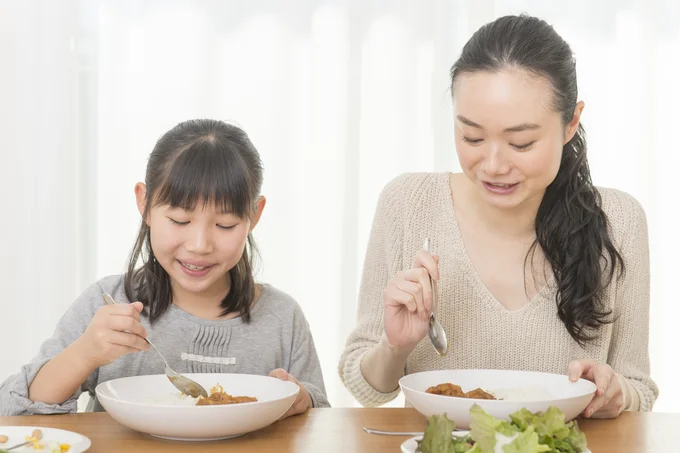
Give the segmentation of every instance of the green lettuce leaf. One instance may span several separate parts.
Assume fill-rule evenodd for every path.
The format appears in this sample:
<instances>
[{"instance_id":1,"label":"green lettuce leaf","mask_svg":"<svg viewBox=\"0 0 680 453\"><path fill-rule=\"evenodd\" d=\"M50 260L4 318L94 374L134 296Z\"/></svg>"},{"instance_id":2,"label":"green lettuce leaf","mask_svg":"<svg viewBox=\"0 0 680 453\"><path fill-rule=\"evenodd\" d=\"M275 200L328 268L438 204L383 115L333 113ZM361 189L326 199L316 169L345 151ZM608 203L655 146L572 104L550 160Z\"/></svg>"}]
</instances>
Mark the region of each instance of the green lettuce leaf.
<instances>
[{"instance_id":1,"label":"green lettuce leaf","mask_svg":"<svg viewBox=\"0 0 680 453\"><path fill-rule=\"evenodd\" d=\"M532 426L529 426L524 432L517 434L515 438L508 444L503 446L503 453L540 453L549 452L553 449L547 445L539 443L539 437Z\"/></svg>"},{"instance_id":2,"label":"green lettuce leaf","mask_svg":"<svg viewBox=\"0 0 680 453\"><path fill-rule=\"evenodd\" d=\"M426 427L423 438L418 444L417 451L424 453L454 453L454 442L452 433L455 428L455 423L447 418L446 414L430 416Z\"/></svg>"},{"instance_id":3,"label":"green lettuce leaf","mask_svg":"<svg viewBox=\"0 0 680 453\"><path fill-rule=\"evenodd\" d=\"M476 404L471 407L470 412L471 419L470 428L470 434L473 440L479 444L482 453L493 453L496 443L496 432L508 437L511 437L521 431L517 427L506 421L497 419L485 412L479 405Z\"/></svg>"}]
</instances>

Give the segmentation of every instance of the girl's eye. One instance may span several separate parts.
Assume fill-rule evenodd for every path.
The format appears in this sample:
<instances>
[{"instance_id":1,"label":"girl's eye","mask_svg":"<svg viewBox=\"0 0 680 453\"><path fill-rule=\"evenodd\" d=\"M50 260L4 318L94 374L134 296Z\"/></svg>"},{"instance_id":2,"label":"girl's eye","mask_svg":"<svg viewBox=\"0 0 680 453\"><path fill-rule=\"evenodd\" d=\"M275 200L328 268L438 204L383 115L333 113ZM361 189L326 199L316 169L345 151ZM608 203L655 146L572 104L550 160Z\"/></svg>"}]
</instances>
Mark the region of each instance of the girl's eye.
<instances>
[{"instance_id":1,"label":"girl's eye","mask_svg":"<svg viewBox=\"0 0 680 453\"><path fill-rule=\"evenodd\" d=\"M217 224L218 228L225 230L229 230L233 229L236 225L225 226Z\"/></svg>"},{"instance_id":2,"label":"girl's eye","mask_svg":"<svg viewBox=\"0 0 680 453\"><path fill-rule=\"evenodd\" d=\"M468 143L473 144L477 144L482 142L484 140L482 139L474 139L463 136L462 135L463 140Z\"/></svg>"},{"instance_id":3,"label":"girl's eye","mask_svg":"<svg viewBox=\"0 0 680 453\"><path fill-rule=\"evenodd\" d=\"M180 225L180 226L189 224L189 221L181 222L176 220L169 217L167 218L171 221L170 222L176 225Z\"/></svg>"},{"instance_id":4,"label":"girl's eye","mask_svg":"<svg viewBox=\"0 0 680 453\"><path fill-rule=\"evenodd\" d=\"M525 150L535 143L535 141L533 141L528 143L520 145L510 144L510 145L516 149L521 150Z\"/></svg>"}]
</instances>

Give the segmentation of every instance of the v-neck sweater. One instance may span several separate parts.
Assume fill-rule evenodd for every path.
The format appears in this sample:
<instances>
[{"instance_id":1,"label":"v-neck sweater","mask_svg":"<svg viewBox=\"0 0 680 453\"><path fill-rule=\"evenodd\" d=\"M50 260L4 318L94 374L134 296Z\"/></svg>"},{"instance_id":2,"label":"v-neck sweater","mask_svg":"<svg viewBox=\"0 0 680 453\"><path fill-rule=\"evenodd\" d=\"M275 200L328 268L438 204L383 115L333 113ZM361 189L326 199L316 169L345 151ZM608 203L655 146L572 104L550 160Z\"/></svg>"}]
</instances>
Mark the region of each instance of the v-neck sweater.
<instances>
[{"instance_id":1,"label":"v-neck sweater","mask_svg":"<svg viewBox=\"0 0 680 453\"><path fill-rule=\"evenodd\" d=\"M650 411L658 395L658 388L651 378L648 348L650 289L648 233L644 209L631 195L615 189L598 188L611 237L625 264L625 274L617 274L601 295L605 308L612 311L615 321L598 329L599 338L581 347L569 334L557 311L555 279L550 275L548 282L528 304L517 310L508 310L494 297L480 279L468 255L457 223L448 173L409 173L397 177L381 191L366 252L358 301L357 324L349 336L339 364L339 374L344 384L359 402L366 406L379 406L395 398L399 392L382 393L372 388L361 373L361 361L369 350L377 346L384 333L383 292L389 280L398 272L411 267L416 252L422 249L425 237L430 239L430 252L439 256L438 317L449 339L449 353L442 358L437 354L426 336L408 356L404 374L443 369L489 369L522 370L566 374L569 361L587 358L611 366L623 379L624 390L633 392L631 410Z\"/></svg>"}]
</instances>

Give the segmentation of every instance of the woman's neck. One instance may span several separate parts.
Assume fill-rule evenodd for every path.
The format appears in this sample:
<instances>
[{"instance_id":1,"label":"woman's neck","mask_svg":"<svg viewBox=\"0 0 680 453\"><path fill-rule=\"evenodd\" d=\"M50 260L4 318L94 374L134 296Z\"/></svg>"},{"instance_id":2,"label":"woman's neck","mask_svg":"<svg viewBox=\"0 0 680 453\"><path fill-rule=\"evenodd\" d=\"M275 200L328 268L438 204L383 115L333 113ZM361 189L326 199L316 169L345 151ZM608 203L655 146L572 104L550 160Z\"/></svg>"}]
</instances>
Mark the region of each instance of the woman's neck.
<instances>
[{"instance_id":1,"label":"woman's neck","mask_svg":"<svg viewBox=\"0 0 680 453\"><path fill-rule=\"evenodd\" d=\"M529 238L535 238L535 223L537 214L543 195L536 196L511 209L502 209L489 205L482 197L478 190L464 174L459 174L456 178L454 174L452 185L455 194L454 201L457 210L462 210L465 214L476 218L489 229L502 236L521 240Z\"/></svg>"}]
</instances>

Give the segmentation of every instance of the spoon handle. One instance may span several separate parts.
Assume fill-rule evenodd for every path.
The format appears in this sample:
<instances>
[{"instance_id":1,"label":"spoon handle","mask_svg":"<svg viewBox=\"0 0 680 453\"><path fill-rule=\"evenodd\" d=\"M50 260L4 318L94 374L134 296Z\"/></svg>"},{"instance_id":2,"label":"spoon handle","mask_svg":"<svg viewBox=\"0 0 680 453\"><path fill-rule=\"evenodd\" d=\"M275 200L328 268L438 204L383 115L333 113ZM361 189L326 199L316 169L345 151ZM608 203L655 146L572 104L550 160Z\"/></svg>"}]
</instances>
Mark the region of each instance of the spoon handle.
<instances>
[{"instance_id":1,"label":"spoon handle","mask_svg":"<svg viewBox=\"0 0 680 453\"><path fill-rule=\"evenodd\" d=\"M429 275L432 293L431 294L432 300L429 320L428 333L432 344L436 352L442 357L446 355L448 351L448 343L445 331L436 317L438 306L438 293L436 280ZM429 253L429 239L425 239L424 250Z\"/></svg>"},{"instance_id":2,"label":"spoon handle","mask_svg":"<svg viewBox=\"0 0 680 453\"><path fill-rule=\"evenodd\" d=\"M167 368L170 368L165 358L151 342L146 338L142 337L153 349L161 358L164 362ZM105 292L103 295L103 298L106 304L111 305L115 305L116 303L114 299L113 299L111 295Z\"/></svg>"},{"instance_id":3,"label":"spoon handle","mask_svg":"<svg viewBox=\"0 0 680 453\"><path fill-rule=\"evenodd\" d=\"M432 302L430 318L434 318L437 310L438 305L438 301L437 288L436 281L432 277L432 276L428 274L428 277L430 281L432 298ZM424 250L429 253L430 252L429 247L429 239L425 239Z\"/></svg>"},{"instance_id":4,"label":"spoon handle","mask_svg":"<svg viewBox=\"0 0 680 453\"><path fill-rule=\"evenodd\" d=\"M404 432L388 431L378 430L366 427L362 429L367 433L372 434L392 436L421 436L425 433L421 432Z\"/></svg>"},{"instance_id":5,"label":"spoon handle","mask_svg":"<svg viewBox=\"0 0 680 453\"><path fill-rule=\"evenodd\" d=\"M19 444L18 444L8 448L0 450L1 451L9 452L10 451L15 450L22 447L27 446L32 443L30 441Z\"/></svg>"},{"instance_id":6,"label":"spoon handle","mask_svg":"<svg viewBox=\"0 0 680 453\"><path fill-rule=\"evenodd\" d=\"M148 338L144 338L144 339L153 349L161 358L163 360L166 367L166 368L171 369L168 363L165 358L153 344Z\"/></svg>"}]
</instances>

